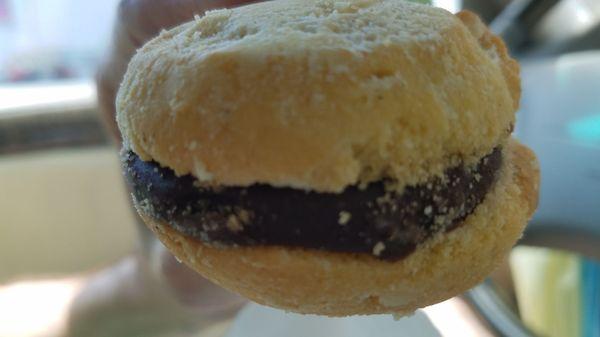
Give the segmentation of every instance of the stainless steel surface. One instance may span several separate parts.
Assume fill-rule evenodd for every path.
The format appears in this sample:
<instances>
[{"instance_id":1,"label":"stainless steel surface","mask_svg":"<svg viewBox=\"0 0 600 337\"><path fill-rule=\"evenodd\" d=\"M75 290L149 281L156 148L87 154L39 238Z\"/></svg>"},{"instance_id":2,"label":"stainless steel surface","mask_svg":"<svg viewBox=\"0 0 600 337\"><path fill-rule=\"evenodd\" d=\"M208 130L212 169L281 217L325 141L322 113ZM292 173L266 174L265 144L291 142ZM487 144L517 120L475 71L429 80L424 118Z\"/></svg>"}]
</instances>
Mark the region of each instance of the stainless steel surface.
<instances>
[{"instance_id":1,"label":"stainless steel surface","mask_svg":"<svg viewBox=\"0 0 600 337\"><path fill-rule=\"evenodd\" d=\"M541 167L541 182L539 207L526 232L522 242L524 244L566 249L600 260L600 140L593 120L600 118L600 97L597 90L600 86L600 52L588 52L567 55L544 61L525 62L523 66L523 102L518 118L516 136L535 151L539 159Z\"/></svg>"},{"instance_id":2,"label":"stainless steel surface","mask_svg":"<svg viewBox=\"0 0 600 337\"><path fill-rule=\"evenodd\" d=\"M546 60L525 62L523 66L523 103L519 113L516 134L521 141L534 149L541 163L541 190L539 207L519 244L567 250L600 261L600 124L593 124L594 117L600 121L600 52L587 52L568 55ZM498 286L492 278L467 293L466 298L489 324L497 336L535 336L523 324L514 308L498 293ZM585 126L585 121L590 121L588 133L579 135L572 125Z\"/></svg>"},{"instance_id":3,"label":"stainless steel surface","mask_svg":"<svg viewBox=\"0 0 600 337\"><path fill-rule=\"evenodd\" d=\"M528 41L534 28L542 19L552 7L553 7L561 0L512 0L503 10L490 24L491 29L497 34L501 35L512 50L516 50Z\"/></svg>"},{"instance_id":4,"label":"stainless steel surface","mask_svg":"<svg viewBox=\"0 0 600 337\"><path fill-rule=\"evenodd\" d=\"M598 49L600 48L600 1L594 0L562 0L547 13L532 29L529 33L532 44L529 48L529 55L545 56L546 55L557 55L579 51Z\"/></svg>"},{"instance_id":5,"label":"stainless steel surface","mask_svg":"<svg viewBox=\"0 0 600 337\"><path fill-rule=\"evenodd\" d=\"M594 0L488 0L484 1L474 0L465 0L462 7L476 12L489 24L493 32L503 37L512 53L519 56L552 56L577 51L600 49L600 1Z\"/></svg>"},{"instance_id":6,"label":"stainless steel surface","mask_svg":"<svg viewBox=\"0 0 600 337\"><path fill-rule=\"evenodd\" d=\"M492 21L512 0L488 0L484 1L480 0L462 0L462 8L472 11L476 13L481 17L484 22L488 23Z\"/></svg>"},{"instance_id":7,"label":"stainless steel surface","mask_svg":"<svg viewBox=\"0 0 600 337\"><path fill-rule=\"evenodd\" d=\"M494 330L495 335L501 337L532 337L536 335L525 327L518 316L504 301L495 290L491 280L488 280L465 294L465 296L473 305L478 313L483 316Z\"/></svg>"}]
</instances>

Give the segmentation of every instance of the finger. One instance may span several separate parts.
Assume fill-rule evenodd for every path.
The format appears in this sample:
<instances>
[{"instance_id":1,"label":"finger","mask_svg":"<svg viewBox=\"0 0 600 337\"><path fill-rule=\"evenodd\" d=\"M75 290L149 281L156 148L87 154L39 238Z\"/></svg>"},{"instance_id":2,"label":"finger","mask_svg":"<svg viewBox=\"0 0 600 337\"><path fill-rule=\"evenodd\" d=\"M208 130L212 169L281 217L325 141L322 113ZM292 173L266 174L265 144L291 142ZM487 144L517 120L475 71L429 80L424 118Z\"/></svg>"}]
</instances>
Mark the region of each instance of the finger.
<instances>
[{"instance_id":1,"label":"finger","mask_svg":"<svg viewBox=\"0 0 600 337\"><path fill-rule=\"evenodd\" d=\"M114 27L111 46L103 62L99 66L96 76L98 102L98 106L101 114L102 120L107 128L111 133L115 140L120 140L120 134L118 130L115 118L115 100L118 87L126 70L128 62L135 51L137 47L137 42L133 40L131 35L128 33L123 21L117 20Z\"/></svg>"},{"instance_id":2,"label":"finger","mask_svg":"<svg viewBox=\"0 0 600 337\"><path fill-rule=\"evenodd\" d=\"M190 307L201 308L208 311L218 312L231 309L236 310L246 302L245 299L222 288L209 281L187 266L179 261L157 240L156 240L149 255L151 268L167 286L167 288L179 302Z\"/></svg>"}]
</instances>

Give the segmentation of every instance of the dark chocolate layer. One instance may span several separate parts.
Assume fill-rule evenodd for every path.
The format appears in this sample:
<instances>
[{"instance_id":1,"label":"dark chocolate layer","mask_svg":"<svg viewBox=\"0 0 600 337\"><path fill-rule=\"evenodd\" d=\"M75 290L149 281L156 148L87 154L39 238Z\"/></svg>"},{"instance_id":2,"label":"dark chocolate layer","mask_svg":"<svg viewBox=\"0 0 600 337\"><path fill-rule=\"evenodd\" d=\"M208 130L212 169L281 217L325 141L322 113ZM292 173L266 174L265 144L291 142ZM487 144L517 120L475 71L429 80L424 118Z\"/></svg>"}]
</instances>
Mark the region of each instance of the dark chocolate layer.
<instances>
[{"instance_id":1,"label":"dark chocolate layer","mask_svg":"<svg viewBox=\"0 0 600 337\"><path fill-rule=\"evenodd\" d=\"M502 161L501 149L497 148L474 166L466 169L463 165L448 169L442 178L434 178L427 183L405 188L402 193L388 192L384 181L372 183L362 189L354 186L348 187L341 193L318 193L289 188L280 188L259 184L248 187L229 187L215 188L201 187L191 175L177 177L170 169L162 167L155 162L145 162L132 152L126 153L124 157L125 172L137 203L148 214L156 219L164 221L183 234L211 244L224 245L277 245L321 249L329 251L373 254L383 259L396 260L413 252L417 245L438 232L452 230L461 224L463 219L470 214L483 199L492 186Z\"/></svg>"}]
</instances>

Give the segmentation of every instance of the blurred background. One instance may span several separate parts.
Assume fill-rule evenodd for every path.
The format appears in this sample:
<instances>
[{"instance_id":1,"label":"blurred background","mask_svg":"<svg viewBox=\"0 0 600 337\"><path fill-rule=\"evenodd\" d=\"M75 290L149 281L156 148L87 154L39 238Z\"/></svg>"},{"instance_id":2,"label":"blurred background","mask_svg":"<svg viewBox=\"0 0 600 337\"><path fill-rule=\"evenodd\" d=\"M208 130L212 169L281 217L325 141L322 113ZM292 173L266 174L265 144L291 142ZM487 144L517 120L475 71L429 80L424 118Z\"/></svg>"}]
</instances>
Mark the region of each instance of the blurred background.
<instances>
[{"instance_id":1,"label":"blurred background","mask_svg":"<svg viewBox=\"0 0 600 337\"><path fill-rule=\"evenodd\" d=\"M136 251L138 240L129 198L122 183L117 151L102 124L98 113L94 77L96 69L108 49L118 0L90 1L66 0L0 0L0 336L63 336L69 307L83 285L101 269L123 261ZM478 13L507 43L512 53L522 63L523 95L515 136L537 151L542 170L540 207L520 244L503 265L488 281L456 300L426 309L410 322L355 319L306 321L302 318L259 307L242 312L231 328L219 330L212 335L254 336L246 325L264 319L276 319L294 330L317 336L325 325L377 324L378 329L401 332L433 325L432 335L451 336L511 336L600 337L600 0L438 0L432 4L455 12L466 7ZM354 335L368 330L355 328ZM127 324L126 310L121 324ZM462 319L456 315L468 311ZM138 336L132 333L115 336ZM320 328L310 331L311 324Z\"/></svg>"}]
</instances>

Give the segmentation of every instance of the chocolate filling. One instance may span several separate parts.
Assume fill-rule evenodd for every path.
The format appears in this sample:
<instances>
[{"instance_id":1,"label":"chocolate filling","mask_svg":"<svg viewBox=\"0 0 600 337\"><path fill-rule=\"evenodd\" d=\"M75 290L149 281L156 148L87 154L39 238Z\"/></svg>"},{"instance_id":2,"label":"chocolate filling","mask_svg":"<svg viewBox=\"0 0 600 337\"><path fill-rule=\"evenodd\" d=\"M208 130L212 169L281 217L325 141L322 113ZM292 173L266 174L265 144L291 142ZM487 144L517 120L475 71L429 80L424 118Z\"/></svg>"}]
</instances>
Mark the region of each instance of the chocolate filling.
<instances>
[{"instance_id":1,"label":"chocolate filling","mask_svg":"<svg viewBox=\"0 0 600 337\"><path fill-rule=\"evenodd\" d=\"M211 244L220 245L276 245L320 249L328 251L372 254L386 260L397 260L413 252L418 245L438 232L451 230L461 225L463 219L471 213L482 201L494 182L502 160L501 150L497 148L470 168L460 165L446 170L443 176L434 178L427 183L407 187L400 193L388 191L386 181L374 182L363 188L350 186L341 193L322 193L258 184L247 187L226 187L216 188L202 187L192 175L177 177L170 169L161 167L157 162L144 162L133 152L125 152L124 161L125 172L137 203L151 217L165 222L181 233Z\"/></svg>"}]
</instances>

